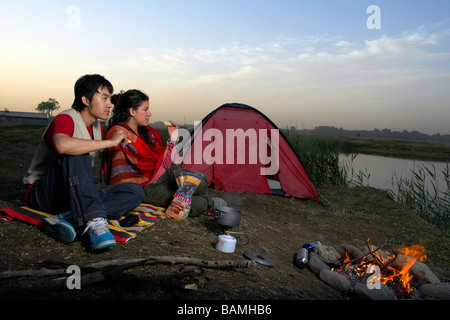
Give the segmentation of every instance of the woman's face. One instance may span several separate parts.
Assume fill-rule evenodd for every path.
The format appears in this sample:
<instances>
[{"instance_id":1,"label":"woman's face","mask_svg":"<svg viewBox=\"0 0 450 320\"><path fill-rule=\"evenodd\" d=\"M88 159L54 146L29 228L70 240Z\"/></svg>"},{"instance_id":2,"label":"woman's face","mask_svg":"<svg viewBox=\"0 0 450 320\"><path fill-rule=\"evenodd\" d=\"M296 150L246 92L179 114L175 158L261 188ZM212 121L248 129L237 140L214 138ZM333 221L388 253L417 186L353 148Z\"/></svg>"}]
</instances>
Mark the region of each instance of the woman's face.
<instances>
[{"instance_id":1,"label":"woman's face","mask_svg":"<svg viewBox=\"0 0 450 320\"><path fill-rule=\"evenodd\" d=\"M140 106L136 110L131 108L130 111L130 117L131 115L130 121L134 121L138 126L147 126L149 121L150 116L151 118L151 113L149 109L149 101L143 101Z\"/></svg>"}]
</instances>

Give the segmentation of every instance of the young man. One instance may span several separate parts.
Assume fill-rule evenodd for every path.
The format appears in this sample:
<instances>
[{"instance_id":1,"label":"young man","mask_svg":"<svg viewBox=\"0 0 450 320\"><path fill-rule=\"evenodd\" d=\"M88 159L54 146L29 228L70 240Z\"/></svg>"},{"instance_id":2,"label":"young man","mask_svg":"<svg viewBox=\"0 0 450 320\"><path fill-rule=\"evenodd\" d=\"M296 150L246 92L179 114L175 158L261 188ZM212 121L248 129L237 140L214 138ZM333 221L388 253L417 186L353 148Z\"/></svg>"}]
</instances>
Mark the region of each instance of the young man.
<instances>
[{"instance_id":1,"label":"young man","mask_svg":"<svg viewBox=\"0 0 450 320\"><path fill-rule=\"evenodd\" d=\"M119 132L108 140L103 140L103 129L99 119L104 120L108 119L112 105L110 99L114 89L111 83L102 76L94 74L81 77L75 84L75 99L71 109L63 111L54 118L45 131L26 175L23 180L27 187L25 198L29 207L56 215L43 220L43 228L46 233L59 241L66 243L73 241L77 235L78 231L88 235L91 248L95 250L103 249L115 244L115 240L108 227L107 218L117 219L125 213L133 209L142 202L144 195L142 187L134 183L126 183L115 185L95 185L93 171L94 161L100 150L116 146L122 142L125 146L128 141L123 133Z\"/></svg>"}]
</instances>

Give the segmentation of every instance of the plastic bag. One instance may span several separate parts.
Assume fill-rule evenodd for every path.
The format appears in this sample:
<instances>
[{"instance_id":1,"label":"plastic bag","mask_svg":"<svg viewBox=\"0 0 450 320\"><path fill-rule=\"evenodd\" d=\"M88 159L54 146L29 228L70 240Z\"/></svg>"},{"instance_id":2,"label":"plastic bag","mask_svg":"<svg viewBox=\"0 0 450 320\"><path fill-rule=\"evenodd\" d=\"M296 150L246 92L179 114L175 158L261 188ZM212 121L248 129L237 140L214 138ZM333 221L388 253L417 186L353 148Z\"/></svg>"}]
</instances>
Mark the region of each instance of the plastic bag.
<instances>
[{"instance_id":1,"label":"plastic bag","mask_svg":"<svg viewBox=\"0 0 450 320\"><path fill-rule=\"evenodd\" d=\"M170 205L166 211L167 215L172 218L179 221L185 219L188 215L190 211L191 207L192 196L196 190L201 181L200 177L192 173L185 172L181 172L177 175L176 180L178 188Z\"/></svg>"}]
</instances>

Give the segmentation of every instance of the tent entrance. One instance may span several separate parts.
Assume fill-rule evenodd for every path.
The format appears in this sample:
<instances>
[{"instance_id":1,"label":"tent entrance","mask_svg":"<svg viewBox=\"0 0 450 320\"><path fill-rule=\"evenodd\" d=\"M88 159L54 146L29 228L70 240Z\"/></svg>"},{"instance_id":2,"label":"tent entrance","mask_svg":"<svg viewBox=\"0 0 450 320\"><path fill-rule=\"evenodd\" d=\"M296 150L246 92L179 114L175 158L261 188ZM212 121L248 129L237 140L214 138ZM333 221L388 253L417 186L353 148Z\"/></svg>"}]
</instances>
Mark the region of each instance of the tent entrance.
<instances>
[{"instance_id":1,"label":"tent entrance","mask_svg":"<svg viewBox=\"0 0 450 320\"><path fill-rule=\"evenodd\" d=\"M285 196L285 193L282 188L280 182L269 177L267 177L267 181L271 190L273 195L284 196Z\"/></svg>"}]
</instances>

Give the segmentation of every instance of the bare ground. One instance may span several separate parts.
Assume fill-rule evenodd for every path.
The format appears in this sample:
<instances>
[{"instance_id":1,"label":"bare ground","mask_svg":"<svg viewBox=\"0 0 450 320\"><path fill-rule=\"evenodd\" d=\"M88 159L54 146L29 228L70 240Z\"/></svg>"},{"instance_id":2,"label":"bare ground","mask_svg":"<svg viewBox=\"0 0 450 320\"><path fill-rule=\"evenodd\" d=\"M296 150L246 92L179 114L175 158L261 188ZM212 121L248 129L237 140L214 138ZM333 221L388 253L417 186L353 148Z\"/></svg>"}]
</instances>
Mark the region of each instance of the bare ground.
<instances>
[{"instance_id":1,"label":"bare ground","mask_svg":"<svg viewBox=\"0 0 450 320\"><path fill-rule=\"evenodd\" d=\"M231 260L236 261L247 260L242 254L247 251L262 253L274 261L275 265L271 267L258 264L250 268L238 268L230 270L219 270L195 267L198 276L179 277L183 265L154 265L131 268L108 280L82 287L80 290L19 290L13 289L19 284L30 284L42 279L22 278L0 282L0 299L95 299L206 300L352 300L352 296L337 291L321 281L307 269L298 269L293 262L298 249L306 242L317 240L327 245L336 246L346 243L363 248L367 239L374 245L380 245L389 240L391 249L398 245L409 245L414 242L431 240L422 238L415 227L405 227L404 222L408 220L411 226L425 226L433 228L410 211L396 204L386 192L370 188L346 188L332 187L318 190L328 205L322 205L313 200L290 199L269 195L246 193L235 193L211 190L211 194L225 199L229 206L243 210L241 225L232 229L247 233L251 241L246 245L238 245L234 253L224 253L215 249L216 238L222 231L214 219L203 216L179 222L168 218L143 231L138 237L127 244L119 244L101 253L92 253L79 241L64 245L57 242L47 236L36 227L17 221L0 223L0 272L16 270L35 270L43 268L64 268L70 265L84 266L95 262L122 259L146 258L152 256L178 256L213 261ZM448 281L450 274L446 267L432 259L437 252L428 252L429 265L439 278ZM198 287L194 290L182 288L179 283L195 283ZM18 202L0 201L0 208L16 206Z\"/></svg>"}]
</instances>

